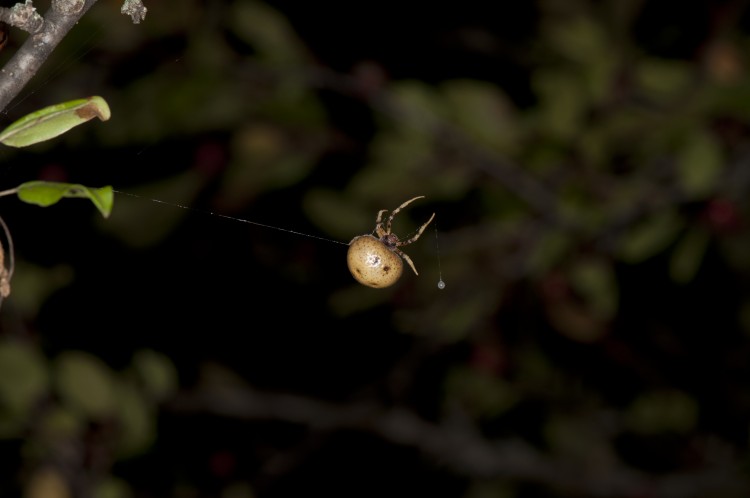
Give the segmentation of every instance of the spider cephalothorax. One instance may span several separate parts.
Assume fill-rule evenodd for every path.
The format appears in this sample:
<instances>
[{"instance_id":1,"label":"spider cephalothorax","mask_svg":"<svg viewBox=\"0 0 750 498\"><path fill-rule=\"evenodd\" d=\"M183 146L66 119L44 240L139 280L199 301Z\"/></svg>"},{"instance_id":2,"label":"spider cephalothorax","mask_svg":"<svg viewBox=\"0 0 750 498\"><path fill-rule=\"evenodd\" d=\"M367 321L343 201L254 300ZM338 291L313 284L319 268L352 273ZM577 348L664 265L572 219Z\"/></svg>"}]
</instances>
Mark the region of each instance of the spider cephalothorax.
<instances>
[{"instance_id":1,"label":"spider cephalothorax","mask_svg":"<svg viewBox=\"0 0 750 498\"><path fill-rule=\"evenodd\" d=\"M394 218L401 210L412 202L425 196L417 196L403 203L390 214L384 224L383 217L389 210L379 210L374 231L376 237L370 234L356 237L351 241L347 257L349 269L356 280L365 285L378 288L390 286L399 279L403 268L402 259L406 261L417 276L417 271L410 257L398 248L415 242L434 218L434 212L429 220L419 227L415 235L406 240L402 241L390 230Z\"/></svg>"}]
</instances>

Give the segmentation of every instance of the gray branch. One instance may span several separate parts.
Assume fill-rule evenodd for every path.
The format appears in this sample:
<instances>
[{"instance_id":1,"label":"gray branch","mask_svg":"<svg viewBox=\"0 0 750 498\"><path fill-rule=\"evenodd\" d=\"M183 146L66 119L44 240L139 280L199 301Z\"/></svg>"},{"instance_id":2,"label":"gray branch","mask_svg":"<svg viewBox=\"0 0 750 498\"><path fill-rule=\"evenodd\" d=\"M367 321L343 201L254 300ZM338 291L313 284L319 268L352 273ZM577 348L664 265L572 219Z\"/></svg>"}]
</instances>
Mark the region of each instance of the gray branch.
<instances>
[{"instance_id":1,"label":"gray branch","mask_svg":"<svg viewBox=\"0 0 750 498\"><path fill-rule=\"evenodd\" d=\"M435 464L461 475L474 478L492 478L497 477L536 482L579 495L603 497L656 496L664 498L683 498L699 496L745 496L743 490L750 489L750 481L736 463L698 469L685 473L650 475L622 465L591 469L581 468L573 462L543 454L521 439L489 440L468 429L430 422L403 408L387 408L364 403L337 404L296 395L260 392L255 389L225 386L180 395L167 408L179 412L201 412L243 420L276 420L305 426L316 431L355 430L373 433L392 443L418 449Z\"/></svg>"},{"instance_id":2,"label":"gray branch","mask_svg":"<svg viewBox=\"0 0 750 498\"><path fill-rule=\"evenodd\" d=\"M85 13L98 0L53 0L49 9L46 13L40 29L29 37L23 45L0 71L0 109L5 109L8 105L21 91L25 87L54 49ZM30 6L32 2L28 1L25 5ZM35 17L29 13L30 18Z\"/></svg>"}]
</instances>

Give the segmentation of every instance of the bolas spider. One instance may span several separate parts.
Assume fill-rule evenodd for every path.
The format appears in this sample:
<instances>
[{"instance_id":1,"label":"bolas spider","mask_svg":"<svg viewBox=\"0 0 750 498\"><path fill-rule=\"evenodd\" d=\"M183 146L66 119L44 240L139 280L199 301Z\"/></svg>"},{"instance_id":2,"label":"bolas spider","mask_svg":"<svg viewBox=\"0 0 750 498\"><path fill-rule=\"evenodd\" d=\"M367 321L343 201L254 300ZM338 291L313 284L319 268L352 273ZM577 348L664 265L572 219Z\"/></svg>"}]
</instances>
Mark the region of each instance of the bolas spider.
<instances>
[{"instance_id":1,"label":"bolas spider","mask_svg":"<svg viewBox=\"0 0 750 498\"><path fill-rule=\"evenodd\" d=\"M383 227L383 216L388 210L380 210L376 218L375 235L369 234L355 237L349 244L347 259L349 269L355 279L362 284L370 287L379 288L387 287L395 283L400 277L403 271L402 259L407 262L416 275L419 275L410 257L398 248L415 242L434 218L434 212L429 220L419 227L415 235L407 240L401 241L397 235L390 230L394 217L399 213L401 209L418 199L424 198L424 196L418 196L406 201L390 213Z\"/></svg>"}]
</instances>

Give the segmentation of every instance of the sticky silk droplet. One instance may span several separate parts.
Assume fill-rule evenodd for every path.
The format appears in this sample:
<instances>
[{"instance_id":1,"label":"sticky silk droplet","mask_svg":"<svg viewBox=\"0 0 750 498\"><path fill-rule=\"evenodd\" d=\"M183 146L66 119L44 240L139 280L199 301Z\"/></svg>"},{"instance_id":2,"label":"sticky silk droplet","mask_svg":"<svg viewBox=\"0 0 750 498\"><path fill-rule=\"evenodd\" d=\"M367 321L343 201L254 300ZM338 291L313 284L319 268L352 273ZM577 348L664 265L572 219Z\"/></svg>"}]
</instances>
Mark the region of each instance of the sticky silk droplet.
<instances>
[{"instance_id":1,"label":"sticky silk droplet","mask_svg":"<svg viewBox=\"0 0 750 498\"><path fill-rule=\"evenodd\" d=\"M437 221L434 226L435 232L436 248L436 252L438 261L439 275L439 280L437 284L438 289L443 290L446 285L442 278L442 272L440 260L440 254L438 238Z\"/></svg>"}]
</instances>

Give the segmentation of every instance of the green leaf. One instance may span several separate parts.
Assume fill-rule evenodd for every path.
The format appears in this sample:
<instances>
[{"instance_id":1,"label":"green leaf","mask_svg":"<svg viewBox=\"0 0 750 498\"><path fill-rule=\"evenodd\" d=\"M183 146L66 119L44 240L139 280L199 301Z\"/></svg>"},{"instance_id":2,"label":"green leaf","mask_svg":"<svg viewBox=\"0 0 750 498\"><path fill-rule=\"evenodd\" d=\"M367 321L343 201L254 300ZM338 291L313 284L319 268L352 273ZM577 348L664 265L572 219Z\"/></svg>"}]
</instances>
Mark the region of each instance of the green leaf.
<instances>
[{"instance_id":1,"label":"green leaf","mask_svg":"<svg viewBox=\"0 0 750 498\"><path fill-rule=\"evenodd\" d=\"M534 114L537 126L544 132L549 134L556 139L567 140L571 139L581 131L588 111L588 98L582 84L582 79L580 73L568 70L553 69L535 71L532 78L532 85L539 99L539 104Z\"/></svg>"},{"instance_id":2,"label":"green leaf","mask_svg":"<svg viewBox=\"0 0 750 498\"><path fill-rule=\"evenodd\" d=\"M280 126L259 124L254 124L243 127L235 132L232 141L232 159L223 175L221 191L218 195L225 206L239 207L255 197L260 190L285 188L297 183L307 175L314 165L325 140L322 134L310 131L305 133L305 139L294 138Z\"/></svg>"},{"instance_id":3,"label":"green leaf","mask_svg":"<svg viewBox=\"0 0 750 498\"><path fill-rule=\"evenodd\" d=\"M641 394L633 402L626 412L626 420L629 427L634 431L641 434L655 434L667 432L686 433L693 429L699 416L699 407L695 400L687 394L676 390L660 390Z\"/></svg>"},{"instance_id":4,"label":"green leaf","mask_svg":"<svg viewBox=\"0 0 750 498\"><path fill-rule=\"evenodd\" d=\"M68 440L72 438L80 436L85 429L87 422L81 414L63 406L53 405L45 409L38 423L37 428L39 435L46 441L53 441Z\"/></svg>"},{"instance_id":5,"label":"green leaf","mask_svg":"<svg viewBox=\"0 0 750 498\"><path fill-rule=\"evenodd\" d=\"M690 86L693 68L688 62L658 59L642 60L635 69L635 78L637 87L649 98L658 99L673 99L678 96Z\"/></svg>"},{"instance_id":6,"label":"green leaf","mask_svg":"<svg viewBox=\"0 0 750 498\"><path fill-rule=\"evenodd\" d=\"M116 383L113 373L106 364L96 357L85 352L69 351L61 354L56 363L56 380L60 396L67 405L78 412L91 418L97 418L113 414L117 405L116 392Z\"/></svg>"},{"instance_id":7,"label":"green leaf","mask_svg":"<svg viewBox=\"0 0 750 498\"><path fill-rule=\"evenodd\" d=\"M611 94L612 82L619 68L617 58L611 55L617 50L613 49L611 37L602 24L591 17L579 15L564 21L556 18L551 22L543 22L542 31L542 36L547 39L550 49L562 55L568 61L573 62L579 76L581 88L586 95L586 100L600 102Z\"/></svg>"},{"instance_id":8,"label":"green leaf","mask_svg":"<svg viewBox=\"0 0 750 498\"><path fill-rule=\"evenodd\" d=\"M153 408L144 397L142 393L129 383L122 383L116 386L116 401L119 426L118 451L119 456L127 458L141 454L150 447L156 437L156 415Z\"/></svg>"},{"instance_id":9,"label":"green leaf","mask_svg":"<svg viewBox=\"0 0 750 498\"><path fill-rule=\"evenodd\" d=\"M512 103L502 91L496 86L488 83L472 80L462 79L448 81L442 85L443 93L453 115L455 124L461 127L488 146L504 152L513 152L517 149L520 142L520 127Z\"/></svg>"},{"instance_id":10,"label":"green leaf","mask_svg":"<svg viewBox=\"0 0 750 498\"><path fill-rule=\"evenodd\" d=\"M160 402L175 392L178 386L178 376L177 371L173 363L167 356L152 350L141 350L136 353L133 359L133 364L138 376L150 398Z\"/></svg>"},{"instance_id":11,"label":"green leaf","mask_svg":"<svg viewBox=\"0 0 750 498\"><path fill-rule=\"evenodd\" d=\"M249 2L235 2L230 18L230 22L233 32L244 41L251 44L260 58L274 62L295 64L306 63L309 57L305 46L297 36L289 22L280 12L263 2L249 1Z\"/></svg>"},{"instance_id":12,"label":"green leaf","mask_svg":"<svg viewBox=\"0 0 750 498\"><path fill-rule=\"evenodd\" d=\"M571 60L584 64L589 64L596 61L607 54L611 57L607 34L602 24L589 17L581 16L562 22L556 21L545 26L544 33L552 49Z\"/></svg>"},{"instance_id":13,"label":"green leaf","mask_svg":"<svg viewBox=\"0 0 750 498\"><path fill-rule=\"evenodd\" d=\"M684 225L684 220L673 210L665 210L651 216L632 227L623 235L618 252L621 258L628 263L635 264L654 256L673 242L679 231Z\"/></svg>"},{"instance_id":14,"label":"green leaf","mask_svg":"<svg viewBox=\"0 0 750 498\"><path fill-rule=\"evenodd\" d=\"M354 236L368 233L375 227L374 218L371 213L353 203L338 191L325 189L311 189L303 200L304 209L308 217L317 225L336 238L348 243Z\"/></svg>"},{"instance_id":15,"label":"green leaf","mask_svg":"<svg viewBox=\"0 0 750 498\"><path fill-rule=\"evenodd\" d=\"M694 227L685 234L676 246L670 258L670 276L675 282L682 283L688 283L694 278L701 264L710 240L710 234L704 227Z\"/></svg>"},{"instance_id":16,"label":"green leaf","mask_svg":"<svg viewBox=\"0 0 750 498\"><path fill-rule=\"evenodd\" d=\"M450 372L446 381L446 393L450 402L459 401L465 409L477 416L490 418L498 416L510 410L519 400L519 394L514 385L502 379L471 368L463 367L457 367Z\"/></svg>"},{"instance_id":17,"label":"green leaf","mask_svg":"<svg viewBox=\"0 0 750 498\"><path fill-rule=\"evenodd\" d=\"M17 189L18 197L25 202L38 205L42 207L46 207L56 203L64 197L71 198L89 198L106 219L110 215L113 204L113 190L111 186L107 186L99 188L92 188L78 184L38 181L31 181L20 185Z\"/></svg>"},{"instance_id":18,"label":"green leaf","mask_svg":"<svg viewBox=\"0 0 750 498\"><path fill-rule=\"evenodd\" d=\"M578 415L555 413L549 416L543 427L543 433L550 452L569 463L584 465L589 469L593 469L605 462L611 462L615 458L613 449L606 438L602 438L598 429L589 418Z\"/></svg>"},{"instance_id":19,"label":"green leaf","mask_svg":"<svg viewBox=\"0 0 750 498\"><path fill-rule=\"evenodd\" d=\"M32 264L24 260L15 261L15 271L13 277L14 308L23 316L32 317L36 316L42 306L53 293L71 283L74 278L74 272L72 267L62 264L51 267L44 267Z\"/></svg>"},{"instance_id":20,"label":"green leaf","mask_svg":"<svg viewBox=\"0 0 750 498\"><path fill-rule=\"evenodd\" d=\"M526 256L526 263L530 273L534 275L542 275L559 262L571 248L572 242L570 235L560 230L556 231L550 230L540 237L537 244L532 247Z\"/></svg>"},{"instance_id":21,"label":"green leaf","mask_svg":"<svg viewBox=\"0 0 750 498\"><path fill-rule=\"evenodd\" d=\"M703 198L710 195L715 189L721 175L723 160L722 150L716 139L708 133L698 132L689 136L678 156L678 177L683 190L693 198Z\"/></svg>"},{"instance_id":22,"label":"green leaf","mask_svg":"<svg viewBox=\"0 0 750 498\"><path fill-rule=\"evenodd\" d=\"M581 294L583 298L598 318L611 319L618 310L618 287L612 266L607 260L588 258L575 262L570 271L570 278L572 287Z\"/></svg>"},{"instance_id":23,"label":"green leaf","mask_svg":"<svg viewBox=\"0 0 750 498\"><path fill-rule=\"evenodd\" d=\"M133 498L134 494L127 481L108 475L107 475L102 477L96 482L93 493L93 498Z\"/></svg>"},{"instance_id":24,"label":"green leaf","mask_svg":"<svg viewBox=\"0 0 750 498\"><path fill-rule=\"evenodd\" d=\"M159 242L178 226L188 212L184 209L173 209L155 208L153 204L131 196L120 196L118 200L118 208L113 214L111 218L101 225L102 229L111 233L133 247L145 247ZM141 197L156 198L169 202L175 202L186 205L190 205L206 186L206 179L205 174L193 167L174 176L160 180L139 188L133 188L129 192Z\"/></svg>"},{"instance_id":25,"label":"green leaf","mask_svg":"<svg viewBox=\"0 0 750 498\"><path fill-rule=\"evenodd\" d=\"M18 423L27 420L34 405L48 389L49 377L44 359L37 350L24 343L7 341L1 341L0 346L0 403L3 413L4 430L12 432L13 428L18 428Z\"/></svg>"},{"instance_id":26,"label":"green leaf","mask_svg":"<svg viewBox=\"0 0 750 498\"><path fill-rule=\"evenodd\" d=\"M16 147L22 147L45 141L60 135L74 127L97 117L103 121L109 120L111 114L109 107L104 98L93 96L50 106L34 112L19 119L0 133L0 142L6 145Z\"/></svg>"}]
</instances>

